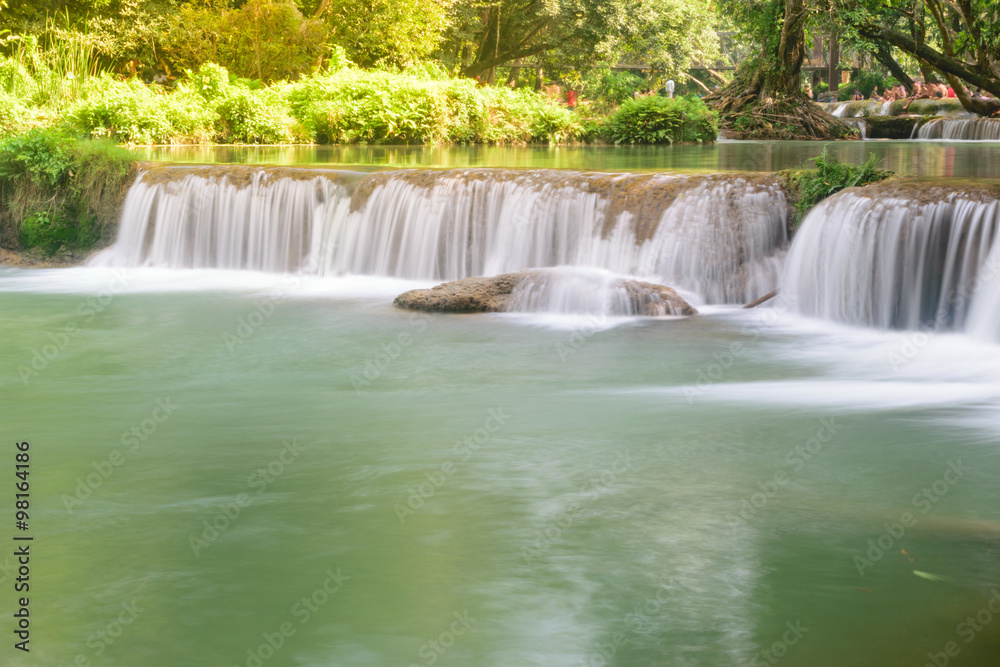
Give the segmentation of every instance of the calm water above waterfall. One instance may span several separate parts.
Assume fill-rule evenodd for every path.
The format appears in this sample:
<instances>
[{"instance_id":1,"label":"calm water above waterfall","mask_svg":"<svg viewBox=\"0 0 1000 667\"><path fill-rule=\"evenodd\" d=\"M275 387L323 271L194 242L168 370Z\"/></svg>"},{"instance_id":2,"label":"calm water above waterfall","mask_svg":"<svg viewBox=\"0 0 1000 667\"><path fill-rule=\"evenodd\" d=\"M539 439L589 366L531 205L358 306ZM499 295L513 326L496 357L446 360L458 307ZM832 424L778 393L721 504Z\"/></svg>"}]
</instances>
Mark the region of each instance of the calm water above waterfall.
<instances>
[{"instance_id":1,"label":"calm water above waterfall","mask_svg":"<svg viewBox=\"0 0 1000 667\"><path fill-rule=\"evenodd\" d=\"M713 144L681 146L439 147L412 146L202 147L157 147L145 149L145 155L151 160L203 163L235 163L240 164L362 166L369 168L474 168L478 167L617 171L772 171L797 167L822 152L825 143L806 141L736 142L724 141ZM877 155L885 167L901 174L935 178L1000 178L1000 145L957 141L918 141L877 140L833 142L843 162L862 163L871 152Z\"/></svg>"},{"instance_id":2,"label":"calm water above waterfall","mask_svg":"<svg viewBox=\"0 0 1000 667\"><path fill-rule=\"evenodd\" d=\"M4 428L8 440L30 440L32 455L32 653L9 665L470 666L538 665L888 667L925 664L994 665L1000 653L1000 257L996 193L991 185L882 186L842 194L813 211L789 244L783 195L768 174L594 174L576 163L573 170L419 169L399 173L331 170L151 169L129 194L117 244L80 269L0 269ZM392 308L394 295L446 279L547 266L551 303L531 295L533 313L431 315ZM625 318L592 306L620 275L671 284L700 309L694 317ZM983 146L948 174L978 174L998 159ZM783 296L751 311L737 306L779 285ZM0 560L5 587L17 576L13 555Z\"/></svg>"}]
</instances>

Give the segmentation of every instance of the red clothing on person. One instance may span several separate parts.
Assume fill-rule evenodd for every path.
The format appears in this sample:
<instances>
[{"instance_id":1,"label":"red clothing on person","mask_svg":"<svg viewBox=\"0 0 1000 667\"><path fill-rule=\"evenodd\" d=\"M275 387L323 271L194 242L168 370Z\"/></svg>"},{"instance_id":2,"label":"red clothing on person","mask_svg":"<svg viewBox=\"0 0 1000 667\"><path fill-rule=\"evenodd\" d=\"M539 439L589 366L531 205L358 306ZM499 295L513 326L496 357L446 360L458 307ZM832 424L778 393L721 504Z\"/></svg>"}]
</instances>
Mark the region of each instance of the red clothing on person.
<instances>
[{"instance_id":1,"label":"red clothing on person","mask_svg":"<svg viewBox=\"0 0 1000 667\"><path fill-rule=\"evenodd\" d=\"M577 99L577 93L573 90L567 90L567 106L571 109L575 108Z\"/></svg>"},{"instance_id":2,"label":"red clothing on person","mask_svg":"<svg viewBox=\"0 0 1000 667\"><path fill-rule=\"evenodd\" d=\"M947 92L946 97L949 98L956 98L956 94L954 90L950 85L947 89Z\"/></svg>"}]
</instances>

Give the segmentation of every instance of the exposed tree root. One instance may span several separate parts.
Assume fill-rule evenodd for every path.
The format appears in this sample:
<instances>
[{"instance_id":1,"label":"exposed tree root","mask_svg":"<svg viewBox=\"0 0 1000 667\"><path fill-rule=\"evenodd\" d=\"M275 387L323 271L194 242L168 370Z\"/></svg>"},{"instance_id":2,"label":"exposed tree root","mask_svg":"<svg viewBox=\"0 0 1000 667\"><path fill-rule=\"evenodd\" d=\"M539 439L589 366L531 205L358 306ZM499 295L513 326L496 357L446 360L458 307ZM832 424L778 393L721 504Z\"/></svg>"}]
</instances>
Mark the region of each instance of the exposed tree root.
<instances>
[{"instance_id":1,"label":"exposed tree root","mask_svg":"<svg viewBox=\"0 0 1000 667\"><path fill-rule=\"evenodd\" d=\"M778 98L762 97L755 93L732 95L728 89L706 99L707 103L719 112L719 129L738 134L740 138L767 139L809 139L826 140L844 138L857 138L857 129L834 117L804 97Z\"/></svg>"}]
</instances>

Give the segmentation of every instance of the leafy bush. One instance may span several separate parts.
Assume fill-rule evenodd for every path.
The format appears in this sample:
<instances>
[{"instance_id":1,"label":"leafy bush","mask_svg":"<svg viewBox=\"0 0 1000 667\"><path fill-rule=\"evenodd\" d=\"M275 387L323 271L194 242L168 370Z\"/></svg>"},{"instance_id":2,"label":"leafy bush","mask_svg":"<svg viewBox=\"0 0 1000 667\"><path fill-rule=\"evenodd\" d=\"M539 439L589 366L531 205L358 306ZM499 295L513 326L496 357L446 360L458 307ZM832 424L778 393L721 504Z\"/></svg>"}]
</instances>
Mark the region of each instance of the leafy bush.
<instances>
[{"instance_id":1,"label":"leafy bush","mask_svg":"<svg viewBox=\"0 0 1000 667\"><path fill-rule=\"evenodd\" d=\"M105 229L112 224L121 192L134 170L135 158L131 153L108 141L80 141L60 130L35 130L0 142L0 222L5 228L5 236L12 236L6 229L14 228L16 237L24 249L38 249L50 255L60 249L89 249L101 238Z\"/></svg>"},{"instance_id":2,"label":"leafy bush","mask_svg":"<svg viewBox=\"0 0 1000 667\"><path fill-rule=\"evenodd\" d=\"M604 135L613 143L639 143L652 144L703 141L714 141L718 132L717 116L698 98L670 98L655 96L628 100L605 121Z\"/></svg>"},{"instance_id":3,"label":"leafy bush","mask_svg":"<svg viewBox=\"0 0 1000 667\"><path fill-rule=\"evenodd\" d=\"M29 115L29 111L20 101L17 96L4 91L0 91L0 135L4 136L8 136L21 130L27 122Z\"/></svg>"},{"instance_id":4,"label":"leafy bush","mask_svg":"<svg viewBox=\"0 0 1000 667\"><path fill-rule=\"evenodd\" d=\"M93 136L110 138L123 142L138 144L164 143L180 140L203 140L212 136L216 113L209 108L202 97L186 89L179 89L176 93L166 94L135 79L120 82L103 75L87 98L73 107L69 114L70 120L81 130Z\"/></svg>"},{"instance_id":5,"label":"leafy bush","mask_svg":"<svg viewBox=\"0 0 1000 667\"><path fill-rule=\"evenodd\" d=\"M606 109L617 107L633 97L633 94L650 86L644 79L629 71L597 70L591 70L583 79L581 92L596 102L599 107Z\"/></svg>"},{"instance_id":6,"label":"leafy bush","mask_svg":"<svg viewBox=\"0 0 1000 667\"><path fill-rule=\"evenodd\" d=\"M368 71L347 67L337 71L314 74L288 86L286 93L292 116L300 122L311 139L323 143L432 143L445 141L494 143L540 141L561 141L580 137L580 125L572 113L538 93L524 89L512 90L502 87L479 87L473 80L441 78L438 73Z\"/></svg>"},{"instance_id":7,"label":"leafy bush","mask_svg":"<svg viewBox=\"0 0 1000 667\"><path fill-rule=\"evenodd\" d=\"M823 152L812 160L816 166L810 169L786 170L777 174L784 184L790 200L794 207L795 214L789 225L794 228L810 209L824 199L846 188L860 186L886 179L894 175L892 171L880 169L878 165L878 159L874 154L870 154L866 162L860 165L840 162L836 152L828 150L828 146L824 146Z\"/></svg>"}]
</instances>

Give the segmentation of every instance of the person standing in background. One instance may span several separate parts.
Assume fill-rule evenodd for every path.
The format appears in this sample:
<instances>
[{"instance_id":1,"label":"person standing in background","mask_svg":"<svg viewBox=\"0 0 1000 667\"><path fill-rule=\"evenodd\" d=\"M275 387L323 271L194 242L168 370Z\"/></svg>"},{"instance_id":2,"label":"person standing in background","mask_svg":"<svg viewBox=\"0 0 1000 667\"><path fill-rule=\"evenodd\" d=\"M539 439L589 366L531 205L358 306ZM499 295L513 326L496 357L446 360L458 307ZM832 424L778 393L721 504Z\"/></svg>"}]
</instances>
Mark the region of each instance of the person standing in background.
<instances>
[{"instance_id":1,"label":"person standing in background","mask_svg":"<svg viewBox=\"0 0 1000 667\"><path fill-rule=\"evenodd\" d=\"M577 102L577 95L576 90L570 89L567 92L567 106L571 111L575 109Z\"/></svg>"}]
</instances>

